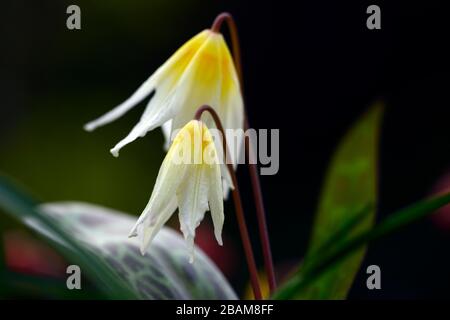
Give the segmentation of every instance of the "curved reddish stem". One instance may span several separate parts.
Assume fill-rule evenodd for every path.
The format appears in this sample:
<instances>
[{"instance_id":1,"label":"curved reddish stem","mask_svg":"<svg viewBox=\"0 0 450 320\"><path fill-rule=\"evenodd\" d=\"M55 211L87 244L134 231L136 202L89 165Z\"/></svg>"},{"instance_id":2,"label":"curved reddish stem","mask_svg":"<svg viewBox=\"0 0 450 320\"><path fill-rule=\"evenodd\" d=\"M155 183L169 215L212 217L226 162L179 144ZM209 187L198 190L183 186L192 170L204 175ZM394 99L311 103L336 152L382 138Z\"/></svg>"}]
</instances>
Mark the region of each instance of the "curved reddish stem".
<instances>
[{"instance_id":1,"label":"curved reddish stem","mask_svg":"<svg viewBox=\"0 0 450 320\"><path fill-rule=\"evenodd\" d=\"M219 117L213 108L207 105L204 105L197 110L195 116L195 120L200 120L201 116L205 111L210 113L217 127L221 131L223 142L224 161L227 165L234 187L232 194L235 206L235 207L239 229L250 274L250 278L254 295L256 300L261 300L262 298L257 269L247 227L240 194L237 181L237 178L232 165L229 161L227 161L229 153L224 130Z\"/></svg>"},{"instance_id":2,"label":"curved reddish stem","mask_svg":"<svg viewBox=\"0 0 450 320\"><path fill-rule=\"evenodd\" d=\"M269 238L262 192L257 165L253 163L249 163L248 166L252 185L254 201L255 201L260 239L262 246L265 267L268 279L271 294L276 290L276 281L272 255ZM234 62L240 82L241 90L243 95L243 76L241 58L241 53L239 40L237 26L231 14L226 12L218 14L210 30L214 32L219 32L224 21L226 22L230 32ZM245 150L247 159L254 159L254 151L252 145L249 141L248 135L245 139ZM250 127L248 120L247 112L245 112L244 129L246 132Z\"/></svg>"}]
</instances>

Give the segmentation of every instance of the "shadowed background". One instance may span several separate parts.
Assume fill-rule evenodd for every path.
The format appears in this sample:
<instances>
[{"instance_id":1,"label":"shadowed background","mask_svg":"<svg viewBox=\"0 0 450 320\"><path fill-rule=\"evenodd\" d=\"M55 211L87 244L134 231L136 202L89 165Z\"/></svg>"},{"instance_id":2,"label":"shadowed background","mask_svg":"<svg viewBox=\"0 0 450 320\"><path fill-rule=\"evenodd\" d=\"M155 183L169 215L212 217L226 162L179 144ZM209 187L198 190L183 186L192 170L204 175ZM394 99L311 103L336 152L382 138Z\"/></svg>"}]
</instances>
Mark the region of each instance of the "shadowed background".
<instances>
[{"instance_id":1,"label":"shadowed background","mask_svg":"<svg viewBox=\"0 0 450 320\"><path fill-rule=\"evenodd\" d=\"M236 18L242 43L246 99L251 123L255 128L280 128L280 172L275 176L261 177L275 261L282 274L301 259L305 251L322 179L330 156L340 138L355 119L377 99L387 106L381 144L379 217L430 194L436 183L450 168L448 94L449 81L446 19L443 1L379 3L382 13L382 30L370 31L365 26L369 1L347 4L330 1L299 1L297 5L276 1L134 1L29 1L17 0L4 3L5 17L0 21L2 45L0 124L0 172L13 178L42 201L77 200L91 202L139 215L148 200L161 162L164 156L162 135L159 129L127 146L115 160L108 150L127 134L141 114L145 102L119 120L92 133L83 132L82 125L107 111L124 100L184 42L211 24L216 14L224 10L230 11ZM450 282L449 230L438 219L423 221L371 246L349 298L397 298L448 297ZM219 250L208 228L201 227L198 241L213 257L239 292L246 286L245 263L241 251L232 204L227 202L225 247ZM246 169L242 165L239 170L245 206L257 249L256 224ZM382 291L372 292L365 288L365 268L371 264L380 265L382 272ZM82 14L82 31L71 31L66 28L66 7L71 4L80 5ZM4 220L3 225L15 228L12 222ZM172 225L178 229L178 222L173 218ZM439 188L450 184L444 181Z\"/></svg>"}]
</instances>

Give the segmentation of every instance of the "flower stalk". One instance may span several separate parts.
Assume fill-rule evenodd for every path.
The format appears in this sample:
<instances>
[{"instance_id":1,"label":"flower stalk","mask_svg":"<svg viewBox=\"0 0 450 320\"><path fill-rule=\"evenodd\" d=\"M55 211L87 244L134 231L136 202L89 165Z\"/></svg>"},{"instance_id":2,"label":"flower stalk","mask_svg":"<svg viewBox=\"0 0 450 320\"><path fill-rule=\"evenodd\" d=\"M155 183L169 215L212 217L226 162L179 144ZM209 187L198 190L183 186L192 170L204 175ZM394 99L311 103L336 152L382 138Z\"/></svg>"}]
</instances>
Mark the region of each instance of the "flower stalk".
<instances>
[{"instance_id":1,"label":"flower stalk","mask_svg":"<svg viewBox=\"0 0 450 320\"><path fill-rule=\"evenodd\" d=\"M253 192L254 201L255 201L258 226L263 253L265 269L268 278L270 293L272 294L276 288L276 281L268 231L266 219L266 215L257 165L253 163L249 163L248 166ZM224 21L226 22L230 33L232 48L232 53L235 66L239 79L242 96L243 94L243 77L240 46L237 27L235 21L230 13L225 12L218 15L212 25L211 31L218 33ZM254 159L254 151L247 135L245 138L245 150L247 159ZM244 130L248 130L250 128L244 102Z\"/></svg>"},{"instance_id":2,"label":"flower stalk","mask_svg":"<svg viewBox=\"0 0 450 320\"><path fill-rule=\"evenodd\" d=\"M195 115L195 120L199 120L204 112L209 112L222 135L223 143L223 149L224 159L231 177L234 188L232 192L240 233L248 266L252 288L256 300L261 300L262 298L261 290L259 282L258 273L250 240L246 223L240 194L237 181L237 178L232 165L229 161L227 161L229 153L224 130L219 117L215 110L206 104L198 109Z\"/></svg>"}]
</instances>

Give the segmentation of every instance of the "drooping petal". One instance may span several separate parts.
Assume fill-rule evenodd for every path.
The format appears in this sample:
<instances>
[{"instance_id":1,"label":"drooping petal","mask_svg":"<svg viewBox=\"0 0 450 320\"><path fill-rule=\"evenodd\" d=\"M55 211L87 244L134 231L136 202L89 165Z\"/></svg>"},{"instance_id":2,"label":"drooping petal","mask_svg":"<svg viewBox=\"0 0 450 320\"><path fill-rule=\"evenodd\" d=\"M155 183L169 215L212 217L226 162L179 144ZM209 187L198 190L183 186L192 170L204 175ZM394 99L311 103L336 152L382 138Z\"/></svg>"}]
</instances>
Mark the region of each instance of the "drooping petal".
<instances>
[{"instance_id":1,"label":"drooping petal","mask_svg":"<svg viewBox=\"0 0 450 320\"><path fill-rule=\"evenodd\" d=\"M196 165L192 164L190 169L190 174L179 187L177 194L179 212L180 228L187 242L190 252L190 262L193 262L195 230L203 219L206 211L209 210L208 203L208 177L203 165Z\"/></svg>"},{"instance_id":2,"label":"drooping petal","mask_svg":"<svg viewBox=\"0 0 450 320\"><path fill-rule=\"evenodd\" d=\"M137 139L137 138L145 136L146 133L163 124L168 121L173 117L176 112L171 106L168 102L165 109L161 108L155 109L152 114L148 114L139 121L127 136L114 146L110 151L115 157L117 157L121 148ZM167 99L172 98L171 96Z\"/></svg>"},{"instance_id":3,"label":"drooping petal","mask_svg":"<svg viewBox=\"0 0 450 320\"><path fill-rule=\"evenodd\" d=\"M183 181L187 171L189 165L184 163L177 163L174 159L176 153L179 152L179 146L174 146L167 154L163 162L158 175L152 194L153 199L149 200L153 203L155 209L159 208L169 201L167 199L171 199L176 193L179 184Z\"/></svg>"},{"instance_id":4,"label":"drooping petal","mask_svg":"<svg viewBox=\"0 0 450 320\"><path fill-rule=\"evenodd\" d=\"M228 191L234 188L230 174L227 165L228 159L230 159L230 155L227 155L227 159L225 159L225 151L223 147L223 142L224 136L223 138L222 132L216 129L215 131L209 129L209 132L213 133L214 141L215 146L217 154L217 163L220 164L220 167L223 183L224 199L227 199ZM229 146L229 142L227 140L227 146ZM228 147L226 152L230 152Z\"/></svg>"},{"instance_id":5,"label":"drooping petal","mask_svg":"<svg viewBox=\"0 0 450 320\"><path fill-rule=\"evenodd\" d=\"M182 104L172 122L171 130L173 131L181 128L193 118L197 109L203 105L217 106L220 102L220 90L221 80L219 46L219 35L210 31L210 36L192 59L192 63L185 72L186 76L181 79L177 86L175 94L176 96L175 100ZM201 119L209 126L211 123L207 116Z\"/></svg>"},{"instance_id":6,"label":"drooping petal","mask_svg":"<svg viewBox=\"0 0 450 320\"><path fill-rule=\"evenodd\" d=\"M176 101L184 101L183 105L172 121L164 124L163 129L166 140L166 146L168 146L170 137L173 131L182 127L193 118L196 111L199 107L206 104L212 106L218 113L224 124L224 127L232 129L243 128L243 105L238 81L235 69L222 35L213 32L204 45L193 59L193 63L186 72L187 76L177 86ZM227 198L228 193L233 187L224 158L222 164L222 169L224 198ZM206 113L202 116L202 120L210 129L216 126L210 114ZM235 151L232 158L234 168L237 168L237 156ZM236 118L230 118L230 113L237 109L240 114L233 116ZM220 139L216 141L217 145L217 149L222 150L222 143ZM233 95L237 95L233 99L230 106L229 97ZM237 148L242 148L242 144L239 139ZM224 89L222 86L225 78L227 83ZM225 75L224 72L232 72L232 75ZM231 85L229 81L235 81ZM226 52L222 47L225 46Z\"/></svg>"},{"instance_id":7,"label":"drooping petal","mask_svg":"<svg viewBox=\"0 0 450 320\"><path fill-rule=\"evenodd\" d=\"M208 200L212 219L214 227L214 232L217 242L221 245L223 244L221 235L224 222L223 194L220 168L217 166L209 165L207 169L208 180L209 182L209 187Z\"/></svg>"},{"instance_id":8,"label":"drooping petal","mask_svg":"<svg viewBox=\"0 0 450 320\"><path fill-rule=\"evenodd\" d=\"M229 51L225 41L222 35L218 33L217 37L219 64L218 68L220 71L221 76L219 88L220 94L219 103L213 106L220 118L227 135L231 133L231 137L227 137L228 147L229 152L227 161L231 161L234 169L236 170L239 157L243 155L243 138L244 116L243 101L239 81L232 57ZM222 180L223 199L227 199L229 191L234 188L227 166L227 163L224 158L222 139L215 139L217 149L221 151L220 153ZM210 127L215 127L214 122L206 118L205 122Z\"/></svg>"},{"instance_id":9,"label":"drooping petal","mask_svg":"<svg viewBox=\"0 0 450 320\"><path fill-rule=\"evenodd\" d=\"M234 168L236 169L239 158L242 156L244 139L243 133L244 125L244 108L242 95L239 80L233 60L228 48L222 36L221 38L220 45L222 60L222 72L221 101L219 105L219 112L225 128L235 130L235 138L231 147L232 147L231 154Z\"/></svg>"},{"instance_id":10,"label":"drooping petal","mask_svg":"<svg viewBox=\"0 0 450 320\"><path fill-rule=\"evenodd\" d=\"M146 215L146 218L138 222L134 228L132 235L136 235L139 237L140 247L141 254L144 255L151 242L162 227L169 219L177 208L177 201L175 196L169 202L166 207L156 214L150 215Z\"/></svg>"},{"instance_id":11,"label":"drooping petal","mask_svg":"<svg viewBox=\"0 0 450 320\"><path fill-rule=\"evenodd\" d=\"M214 232L217 242L222 246L222 239L221 235L224 221L222 179L223 173L222 175L219 156L213 136L204 123L203 125L204 129L203 140L203 162L202 166L205 173L206 179L208 182L208 200L214 227Z\"/></svg>"},{"instance_id":12,"label":"drooping petal","mask_svg":"<svg viewBox=\"0 0 450 320\"><path fill-rule=\"evenodd\" d=\"M171 139L171 135L172 129L171 131L172 125L172 120L169 120L162 125L162 130L165 142L164 145L164 150L168 150L170 145Z\"/></svg>"},{"instance_id":13,"label":"drooping petal","mask_svg":"<svg viewBox=\"0 0 450 320\"><path fill-rule=\"evenodd\" d=\"M174 99L168 98L175 94L180 82L185 82L186 75L189 75L190 71L193 67L193 61L196 61L196 58L209 39L211 34L208 30L204 30L189 41L172 56L175 57L168 60L160 69L159 80L155 95L149 102L141 118L142 119L148 118L152 114L158 113L158 109L165 109L167 104Z\"/></svg>"},{"instance_id":14,"label":"drooping petal","mask_svg":"<svg viewBox=\"0 0 450 320\"><path fill-rule=\"evenodd\" d=\"M108 112L99 118L86 124L83 128L87 131L92 131L99 127L109 123L115 120L120 117L148 96L155 88L155 78L156 77L152 76L143 83L131 97L124 102Z\"/></svg>"},{"instance_id":15,"label":"drooping petal","mask_svg":"<svg viewBox=\"0 0 450 320\"><path fill-rule=\"evenodd\" d=\"M142 248L143 252L149 244L155 232L157 232L159 226L164 224L177 207L176 196L176 192L180 184L184 179L188 166L183 163L174 163L174 153L178 152L178 145L169 151L161 166L151 197L146 207L143 211L137 222L130 233L129 237L138 236L143 237L141 242L143 246Z\"/></svg>"},{"instance_id":16,"label":"drooping petal","mask_svg":"<svg viewBox=\"0 0 450 320\"><path fill-rule=\"evenodd\" d=\"M111 151L113 155L117 156L120 149L129 143L135 140L139 137L143 137L146 133L174 118L173 123L177 121L176 119L182 119L182 123L175 127L173 124L171 129L179 129L192 119L196 110L192 106L199 102L190 102L188 98L195 96L198 101L203 101L201 96L195 91L198 87L199 67L202 62L199 57L203 56L205 51L210 52L212 47L217 47L211 33L206 31L207 36L184 69L177 82L173 83L169 86L159 86L155 95L148 105L139 122L133 129L128 136L118 143ZM218 97L217 91L212 91L214 95Z\"/></svg>"},{"instance_id":17,"label":"drooping petal","mask_svg":"<svg viewBox=\"0 0 450 320\"><path fill-rule=\"evenodd\" d=\"M96 120L90 122L84 126L85 130L91 131L100 126L110 123L120 117L148 96L153 90L157 89L157 92L152 100L158 100L158 96L164 96L164 92L170 91L179 79L192 58L205 40L209 34L208 30L204 30L192 38L180 48L140 86L133 95L124 102Z\"/></svg>"}]
</instances>

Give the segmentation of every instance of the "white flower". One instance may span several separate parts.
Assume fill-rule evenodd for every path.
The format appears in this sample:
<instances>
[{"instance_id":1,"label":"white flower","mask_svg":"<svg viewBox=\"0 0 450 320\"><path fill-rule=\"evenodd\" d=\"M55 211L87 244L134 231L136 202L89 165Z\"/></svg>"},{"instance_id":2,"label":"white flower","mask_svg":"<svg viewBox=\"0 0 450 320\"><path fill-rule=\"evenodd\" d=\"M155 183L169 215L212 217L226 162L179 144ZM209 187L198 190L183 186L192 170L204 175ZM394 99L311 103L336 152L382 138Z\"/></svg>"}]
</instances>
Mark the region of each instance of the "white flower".
<instances>
[{"instance_id":1,"label":"white flower","mask_svg":"<svg viewBox=\"0 0 450 320\"><path fill-rule=\"evenodd\" d=\"M224 221L223 199L222 194L221 172L215 144L207 127L204 123L196 120L190 120L177 134L161 166L152 194L148 203L130 234L130 238L137 235L140 239L140 250L143 255L156 234L178 208L179 214L180 228L184 235L190 249L190 262L193 262L195 230L202 220L206 211L210 210L214 226L214 231L217 242L222 245L221 233Z\"/></svg>"},{"instance_id":2,"label":"white flower","mask_svg":"<svg viewBox=\"0 0 450 320\"><path fill-rule=\"evenodd\" d=\"M130 98L101 117L85 125L86 131L91 131L98 127L111 122L117 119L148 96L155 90L155 94L149 102L140 120L127 136L116 145L111 151L114 156L118 156L120 149L131 142L157 127L162 126L166 141L167 148L173 131L181 128L193 118L196 110L201 106L206 104L212 106L219 115L225 129L243 129L244 114L242 97L238 78L232 58L222 34L207 29L196 35L186 43L161 66L148 80L144 82ZM204 120L209 127L213 126L212 120L208 115ZM242 139L238 139L236 150L241 151ZM236 165L239 154L233 153L233 164Z\"/></svg>"}]
</instances>

